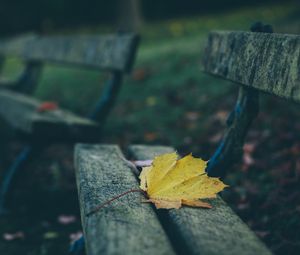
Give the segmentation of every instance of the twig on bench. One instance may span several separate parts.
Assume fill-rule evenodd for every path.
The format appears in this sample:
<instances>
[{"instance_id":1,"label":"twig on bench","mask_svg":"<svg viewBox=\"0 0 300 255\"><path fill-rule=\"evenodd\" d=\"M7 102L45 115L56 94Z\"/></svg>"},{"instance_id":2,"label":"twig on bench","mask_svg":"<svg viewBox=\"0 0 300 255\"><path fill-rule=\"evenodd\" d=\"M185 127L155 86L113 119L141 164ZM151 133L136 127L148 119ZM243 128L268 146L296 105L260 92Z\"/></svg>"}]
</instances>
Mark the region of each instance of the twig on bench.
<instances>
[{"instance_id":1,"label":"twig on bench","mask_svg":"<svg viewBox=\"0 0 300 255\"><path fill-rule=\"evenodd\" d=\"M87 217L92 215L93 214L97 212L101 209L106 205L109 204L115 200L120 198L130 193L139 192L144 194L144 195L146 194L143 190L139 189L132 189L130 190L129 190L114 197L99 205L86 214Z\"/></svg>"},{"instance_id":2,"label":"twig on bench","mask_svg":"<svg viewBox=\"0 0 300 255\"><path fill-rule=\"evenodd\" d=\"M127 165L132 171L136 176L139 176L140 172L137 167L134 163L126 159L125 157L121 156L120 157Z\"/></svg>"}]
</instances>

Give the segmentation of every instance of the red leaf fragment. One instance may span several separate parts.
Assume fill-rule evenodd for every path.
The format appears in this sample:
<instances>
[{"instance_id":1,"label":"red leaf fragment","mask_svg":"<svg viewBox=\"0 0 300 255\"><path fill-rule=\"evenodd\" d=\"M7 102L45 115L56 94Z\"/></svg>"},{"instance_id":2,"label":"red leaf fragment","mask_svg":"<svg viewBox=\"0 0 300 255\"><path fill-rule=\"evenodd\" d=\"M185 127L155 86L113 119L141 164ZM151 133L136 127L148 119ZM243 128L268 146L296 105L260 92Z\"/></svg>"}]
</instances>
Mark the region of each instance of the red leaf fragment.
<instances>
[{"instance_id":1,"label":"red leaf fragment","mask_svg":"<svg viewBox=\"0 0 300 255\"><path fill-rule=\"evenodd\" d=\"M56 102L52 102L48 101L50 102L44 102L38 106L37 111L38 112L42 112L53 111L58 109L58 104Z\"/></svg>"}]
</instances>

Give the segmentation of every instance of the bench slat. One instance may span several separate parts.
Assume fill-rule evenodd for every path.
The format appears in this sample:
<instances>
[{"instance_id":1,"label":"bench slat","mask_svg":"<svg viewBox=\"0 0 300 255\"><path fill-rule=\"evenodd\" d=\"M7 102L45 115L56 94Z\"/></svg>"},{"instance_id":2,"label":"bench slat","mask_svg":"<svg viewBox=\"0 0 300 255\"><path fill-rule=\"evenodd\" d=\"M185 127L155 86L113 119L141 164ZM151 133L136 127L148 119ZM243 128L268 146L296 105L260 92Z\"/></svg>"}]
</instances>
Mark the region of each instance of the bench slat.
<instances>
[{"instance_id":1,"label":"bench slat","mask_svg":"<svg viewBox=\"0 0 300 255\"><path fill-rule=\"evenodd\" d=\"M41 137L54 139L55 138L60 139L76 137L95 137L99 131L99 125L95 122L77 116L71 112L59 109L41 113L37 111L42 102L22 94L4 89L0 89L0 116L4 119L14 128L26 134Z\"/></svg>"},{"instance_id":2,"label":"bench slat","mask_svg":"<svg viewBox=\"0 0 300 255\"><path fill-rule=\"evenodd\" d=\"M166 211L162 210L167 214L166 218L171 222L168 225L169 231L174 237L174 244L179 243L179 253L188 254L194 254L215 255L219 254L228 255L234 255L271 254L265 246L229 207L219 196L218 198L212 201L213 209L204 209L184 207L178 210L174 209ZM157 155L174 151L171 147L134 145L128 149L137 160L145 160L154 158Z\"/></svg>"},{"instance_id":3,"label":"bench slat","mask_svg":"<svg viewBox=\"0 0 300 255\"><path fill-rule=\"evenodd\" d=\"M280 97L300 102L300 36L296 35L275 34L244 32L216 31L209 34L207 44L203 58L204 70L211 74L219 76L244 85L276 95Z\"/></svg>"},{"instance_id":4,"label":"bench slat","mask_svg":"<svg viewBox=\"0 0 300 255\"><path fill-rule=\"evenodd\" d=\"M128 190L138 188L138 184L137 180L121 152L118 146L108 145L87 145L81 144L76 146L75 153L75 161L76 175L81 214L87 253L88 255L111 254L174 254L173 250L166 235L159 222L155 213L152 209L150 204L140 202L145 197L140 193L132 193L116 200L91 216L87 217L85 215L98 205L119 194Z\"/></svg>"},{"instance_id":5,"label":"bench slat","mask_svg":"<svg viewBox=\"0 0 300 255\"><path fill-rule=\"evenodd\" d=\"M10 55L23 58L26 60L48 62L56 62L64 64L78 65L95 68L122 71L130 71L132 66L138 40L137 36L133 34L126 34L122 35L92 36L62 36L50 37L28 36L21 37L0 41L0 55Z\"/></svg>"}]
</instances>

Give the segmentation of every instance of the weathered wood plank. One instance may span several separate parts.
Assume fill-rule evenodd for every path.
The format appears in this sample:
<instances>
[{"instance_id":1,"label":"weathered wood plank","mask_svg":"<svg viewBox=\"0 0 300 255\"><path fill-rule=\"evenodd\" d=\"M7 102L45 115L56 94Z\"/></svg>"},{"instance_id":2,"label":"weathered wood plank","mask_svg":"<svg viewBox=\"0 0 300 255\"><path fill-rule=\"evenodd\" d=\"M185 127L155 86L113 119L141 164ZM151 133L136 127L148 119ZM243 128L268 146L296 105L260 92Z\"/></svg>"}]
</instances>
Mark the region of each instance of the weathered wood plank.
<instances>
[{"instance_id":1,"label":"weathered wood plank","mask_svg":"<svg viewBox=\"0 0 300 255\"><path fill-rule=\"evenodd\" d=\"M95 122L80 117L70 112L61 109L45 112L38 112L37 110L41 103L40 101L24 95L4 89L0 89L0 116L4 119L14 128L27 134L46 139L72 139L72 137L81 138L95 136L99 130L99 125Z\"/></svg>"},{"instance_id":2,"label":"weathered wood plank","mask_svg":"<svg viewBox=\"0 0 300 255\"><path fill-rule=\"evenodd\" d=\"M63 64L67 64L84 66L92 68L105 69L121 71L130 71L133 63L138 41L138 37L133 34L122 34L118 35L96 36L66 36L46 37L30 36L20 37L13 39L9 39L0 41L0 55L10 55L20 57L26 60L46 62L57 62Z\"/></svg>"},{"instance_id":3,"label":"weathered wood plank","mask_svg":"<svg viewBox=\"0 0 300 255\"><path fill-rule=\"evenodd\" d=\"M81 211L82 222L86 244L86 251L88 255L111 254L174 254L173 250L150 204L146 203L140 203L144 196L140 193L133 193L118 199L100 210L100 211L88 217L85 215L98 205L121 193L138 187L138 182L127 163L118 146L108 145L83 145L81 144L76 146L75 153L75 162L77 185Z\"/></svg>"},{"instance_id":4,"label":"weathered wood plank","mask_svg":"<svg viewBox=\"0 0 300 255\"><path fill-rule=\"evenodd\" d=\"M273 34L245 32L217 31L210 33L208 39L203 58L204 70L209 73L215 75L231 80L256 89L276 95L280 97L300 102L300 35Z\"/></svg>"},{"instance_id":5,"label":"weathered wood plank","mask_svg":"<svg viewBox=\"0 0 300 255\"><path fill-rule=\"evenodd\" d=\"M220 197L212 201L213 209L204 209L184 207L178 210L174 209L170 210L162 210L163 217L169 221L168 225L169 231L173 236L173 242L178 244L178 252L184 254L193 254L216 255L220 254L227 255L236 255L271 254L265 246L229 207ZM171 147L134 145L129 147L129 150L136 159L141 160L151 159L157 155L174 151Z\"/></svg>"}]
</instances>

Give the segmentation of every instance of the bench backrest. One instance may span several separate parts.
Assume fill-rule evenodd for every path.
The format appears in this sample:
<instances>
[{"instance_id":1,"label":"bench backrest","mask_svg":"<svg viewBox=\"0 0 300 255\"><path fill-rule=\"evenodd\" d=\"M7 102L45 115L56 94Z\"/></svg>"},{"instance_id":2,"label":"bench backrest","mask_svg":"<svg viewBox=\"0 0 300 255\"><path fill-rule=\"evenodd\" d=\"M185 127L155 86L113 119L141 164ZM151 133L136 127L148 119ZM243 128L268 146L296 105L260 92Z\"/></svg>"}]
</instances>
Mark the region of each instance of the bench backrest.
<instances>
[{"instance_id":1,"label":"bench backrest","mask_svg":"<svg viewBox=\"0 0 300 255\"><path fill-rule=\"evenodd\" d=\"M84 67L100 70L108 70L111 74L110 78L104 87L103 92L93 109L87 116L91 119L100 122L102 126L114 103L121 86L123 75L131 71L135 57L139 40L139 36L135 34L123 34L119 33L114 35L88 36L52 36L44 37L33 35L23 36L4 40L0 40L0 68L5 58L10 56L22 58L25 63L25 67L19 78L11 84L5 84L1 83L0 85L7 85L6 88L25 94L32 94L36 88L42 69L44 63L53 63Z\"/></svg>"},{"instance_id":2,"label":"bench backrest","mask_svg":"<svg viewBox=\"0 0 300 255\"><path fill-rule=\"evenodd\" d=\"M250 87L284 98L300 102L300 35L293 35L269 33L237 32L223 31L210 32L204 58L204 70L211 74L219 76L244 85Z\"/></svg>"},{"instance_id":3,"label":"bench backrest","mask_svg":"<svg viewBox=\"0 0 300 255\"><path fill-rule=\"evenodd\" d=\"M137 36L133 34L119 34L115 35L95 36L60 36L46 37L34 36L32 35L10 39L0 41L0 55L5 56L13 56L22 58L26 61L47 62L82 66L90 68L128 72L131 70L135 53L138 40Z\"/></svg>"}]
</instances>

